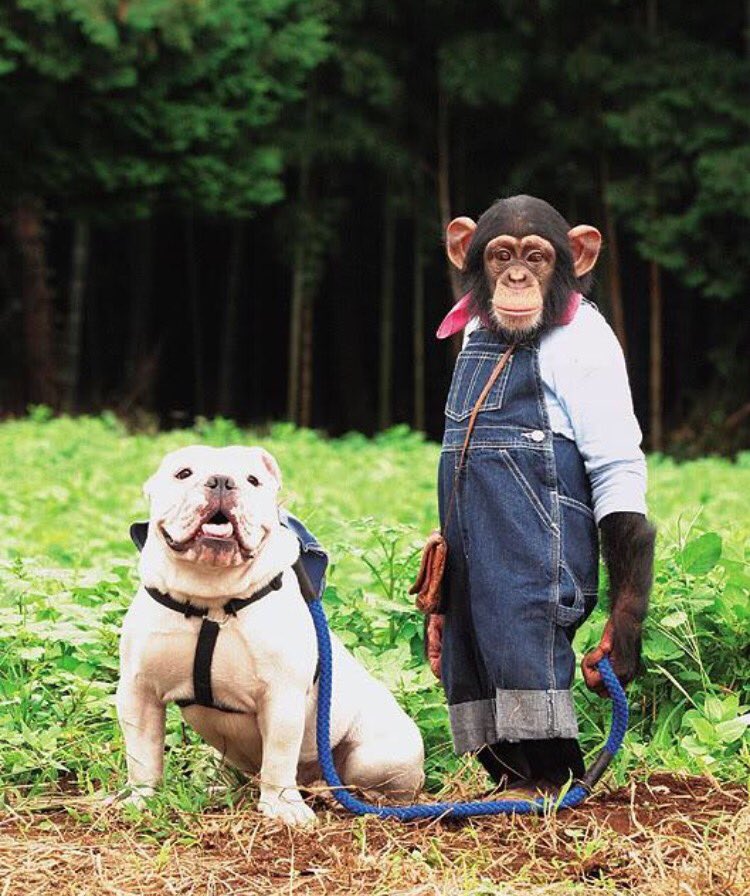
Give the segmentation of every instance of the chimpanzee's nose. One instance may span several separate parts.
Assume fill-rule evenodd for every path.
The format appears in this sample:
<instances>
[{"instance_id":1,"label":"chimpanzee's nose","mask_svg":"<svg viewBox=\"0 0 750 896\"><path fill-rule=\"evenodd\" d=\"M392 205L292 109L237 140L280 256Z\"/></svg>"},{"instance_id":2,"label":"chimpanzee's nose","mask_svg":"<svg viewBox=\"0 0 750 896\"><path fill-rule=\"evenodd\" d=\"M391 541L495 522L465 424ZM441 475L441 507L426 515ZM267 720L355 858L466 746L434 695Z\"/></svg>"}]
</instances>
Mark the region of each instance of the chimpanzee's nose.
<instances>
[{"instance_id":1,"label":"chimpanzee's nose","mask_svg":"<svg viewBox=\"0 0 750 896\"><path fill-rule=\"evenodd\" d=\"M522 282L526 279L527 273L524 268L511 268L508 273L509 279L513 282Z\"/></svg>"},{"instance_id":2,"label":"chimpanzee's nose","mask_svg":"<svg viewBox=\"0 0 750 896\"><path fill-rule=\"evenodd\" d=\"M206 488L220 492L232 490L236 488L236 484L232 478L228 476L218 475L213 475L208 478L205 483Z\"/></svg>"}]
</instances>

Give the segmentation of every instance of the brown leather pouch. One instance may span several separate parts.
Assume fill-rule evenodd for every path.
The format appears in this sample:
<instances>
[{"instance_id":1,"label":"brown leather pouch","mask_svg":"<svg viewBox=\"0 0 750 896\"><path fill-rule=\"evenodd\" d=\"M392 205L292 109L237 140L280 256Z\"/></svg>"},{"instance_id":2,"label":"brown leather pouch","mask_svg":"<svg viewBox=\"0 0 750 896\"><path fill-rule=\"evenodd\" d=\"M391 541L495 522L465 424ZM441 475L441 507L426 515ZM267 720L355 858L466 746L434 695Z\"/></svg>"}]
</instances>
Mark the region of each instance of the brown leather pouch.
<instances>
[{"instance_id":1,"label":"brown leather pouch","mask_svg":"<svg viewBox=\"0 0 750 896\"><path fill-rule=\"evenodd\" d=\"M447 554L447 544L442 534L438 531L434 531L428 538L423 549L420 567L416 580L408 592L417 596L415 601L417 609L426 614L431 614L438 611L441 598L441 586L444 573Z\"/></svg>"}]
</instances>

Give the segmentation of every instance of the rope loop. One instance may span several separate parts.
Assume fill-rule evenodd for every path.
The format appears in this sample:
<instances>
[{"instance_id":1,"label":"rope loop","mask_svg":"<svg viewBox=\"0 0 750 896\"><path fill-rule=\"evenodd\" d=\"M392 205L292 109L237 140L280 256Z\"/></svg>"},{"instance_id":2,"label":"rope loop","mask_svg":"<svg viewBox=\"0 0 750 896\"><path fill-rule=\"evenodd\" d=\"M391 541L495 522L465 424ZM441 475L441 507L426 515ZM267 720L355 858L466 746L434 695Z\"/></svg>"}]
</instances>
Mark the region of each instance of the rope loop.
<instances>
[{"instance_id":1,"label":"rope loop","mask_svg":"<svg viewBox=\"0 0 750 896\"><path fill-rule=\"evenodd\" d=\"M550 809L550 800L543 798L524 800L513 799L404 805L376 805L358 799L342 783L335 768L330 741L330 721L333 663L331 641L325 612L320 598L307 602L315 626L319 656L319 683L316 727L319 764L324 778L336 800L347 810L356 815L370 814L382 818L393 818L404 822L408 821L449 817L460 818L506 814L539 814ZM551 805L556 810L575 807L585 799L622 744L628 724L628 708L625 693L606 656L598 663L598 668L613 704L610 733L604 747L582 782L574 784L563 796Z\"/></svg>"}]
</instances>

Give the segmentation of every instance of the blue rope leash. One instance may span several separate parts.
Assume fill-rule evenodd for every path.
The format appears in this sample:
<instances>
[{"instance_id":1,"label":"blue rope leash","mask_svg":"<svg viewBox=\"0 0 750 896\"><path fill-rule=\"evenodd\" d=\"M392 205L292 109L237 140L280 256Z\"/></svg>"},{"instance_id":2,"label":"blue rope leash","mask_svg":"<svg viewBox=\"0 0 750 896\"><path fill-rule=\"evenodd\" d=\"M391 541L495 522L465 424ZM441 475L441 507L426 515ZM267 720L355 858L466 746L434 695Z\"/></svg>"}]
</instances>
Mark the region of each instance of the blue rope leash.
<instances>
[{"instance_id":1,"label":"blue rope leash","mask_svg":"<svg viewBox=\"0 0 750 896\"><path fill-rule=\"evenodd\" d=\"M404 821L442 817L459 818L505 814L538 814L549 807L549 801L542 798L531 800L517 800L511 799L486 801L453 802L392 806L379 806L365 802L355 797L342 783L335 768L330 741L330 718L333 662L330 635L321 599L316 598L307 602L316 630L320 665L317 722L318 759L325 780L337 801L350 812L357 815L371 814L383 818L393 818ZM613 703L611 728L607 742L581 783L577 783L554 804L557 809L574 807L585 799L622 744L628 724L628 708L625 694L608 660L604 657L597 666Z\"/></svg>"}]
</instances>

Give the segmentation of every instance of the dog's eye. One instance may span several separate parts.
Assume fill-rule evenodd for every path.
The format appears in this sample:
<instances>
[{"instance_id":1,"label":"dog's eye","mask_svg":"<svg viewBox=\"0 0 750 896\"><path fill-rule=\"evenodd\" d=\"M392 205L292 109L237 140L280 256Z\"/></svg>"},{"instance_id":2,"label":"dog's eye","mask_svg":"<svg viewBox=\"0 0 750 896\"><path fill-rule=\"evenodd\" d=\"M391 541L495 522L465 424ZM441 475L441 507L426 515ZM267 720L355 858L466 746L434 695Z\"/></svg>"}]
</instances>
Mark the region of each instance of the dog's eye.
<instances>
[{"instance_id":1,"label":"dog's eye","mask_svg":"<svg viewBox=\"0 0 750 896\"><path fill-rule=\"evenodd\" d=\"M253 474L247 476L247 480L251 485L255 487L259 487L260 486L260 482L257 477L256 478Z\"/></svg>"},{"instance_id":2,"label":"dog's eye","mask_svg":"<svg viewBox=\"0 0 750 896\"><path fill-rule=\"evenodd\" d=\"M186 467L181 469L175 474L175 478L182 480L189 478L192 474L193 471L189 468Z\"/></svg>"}]
</instances>

